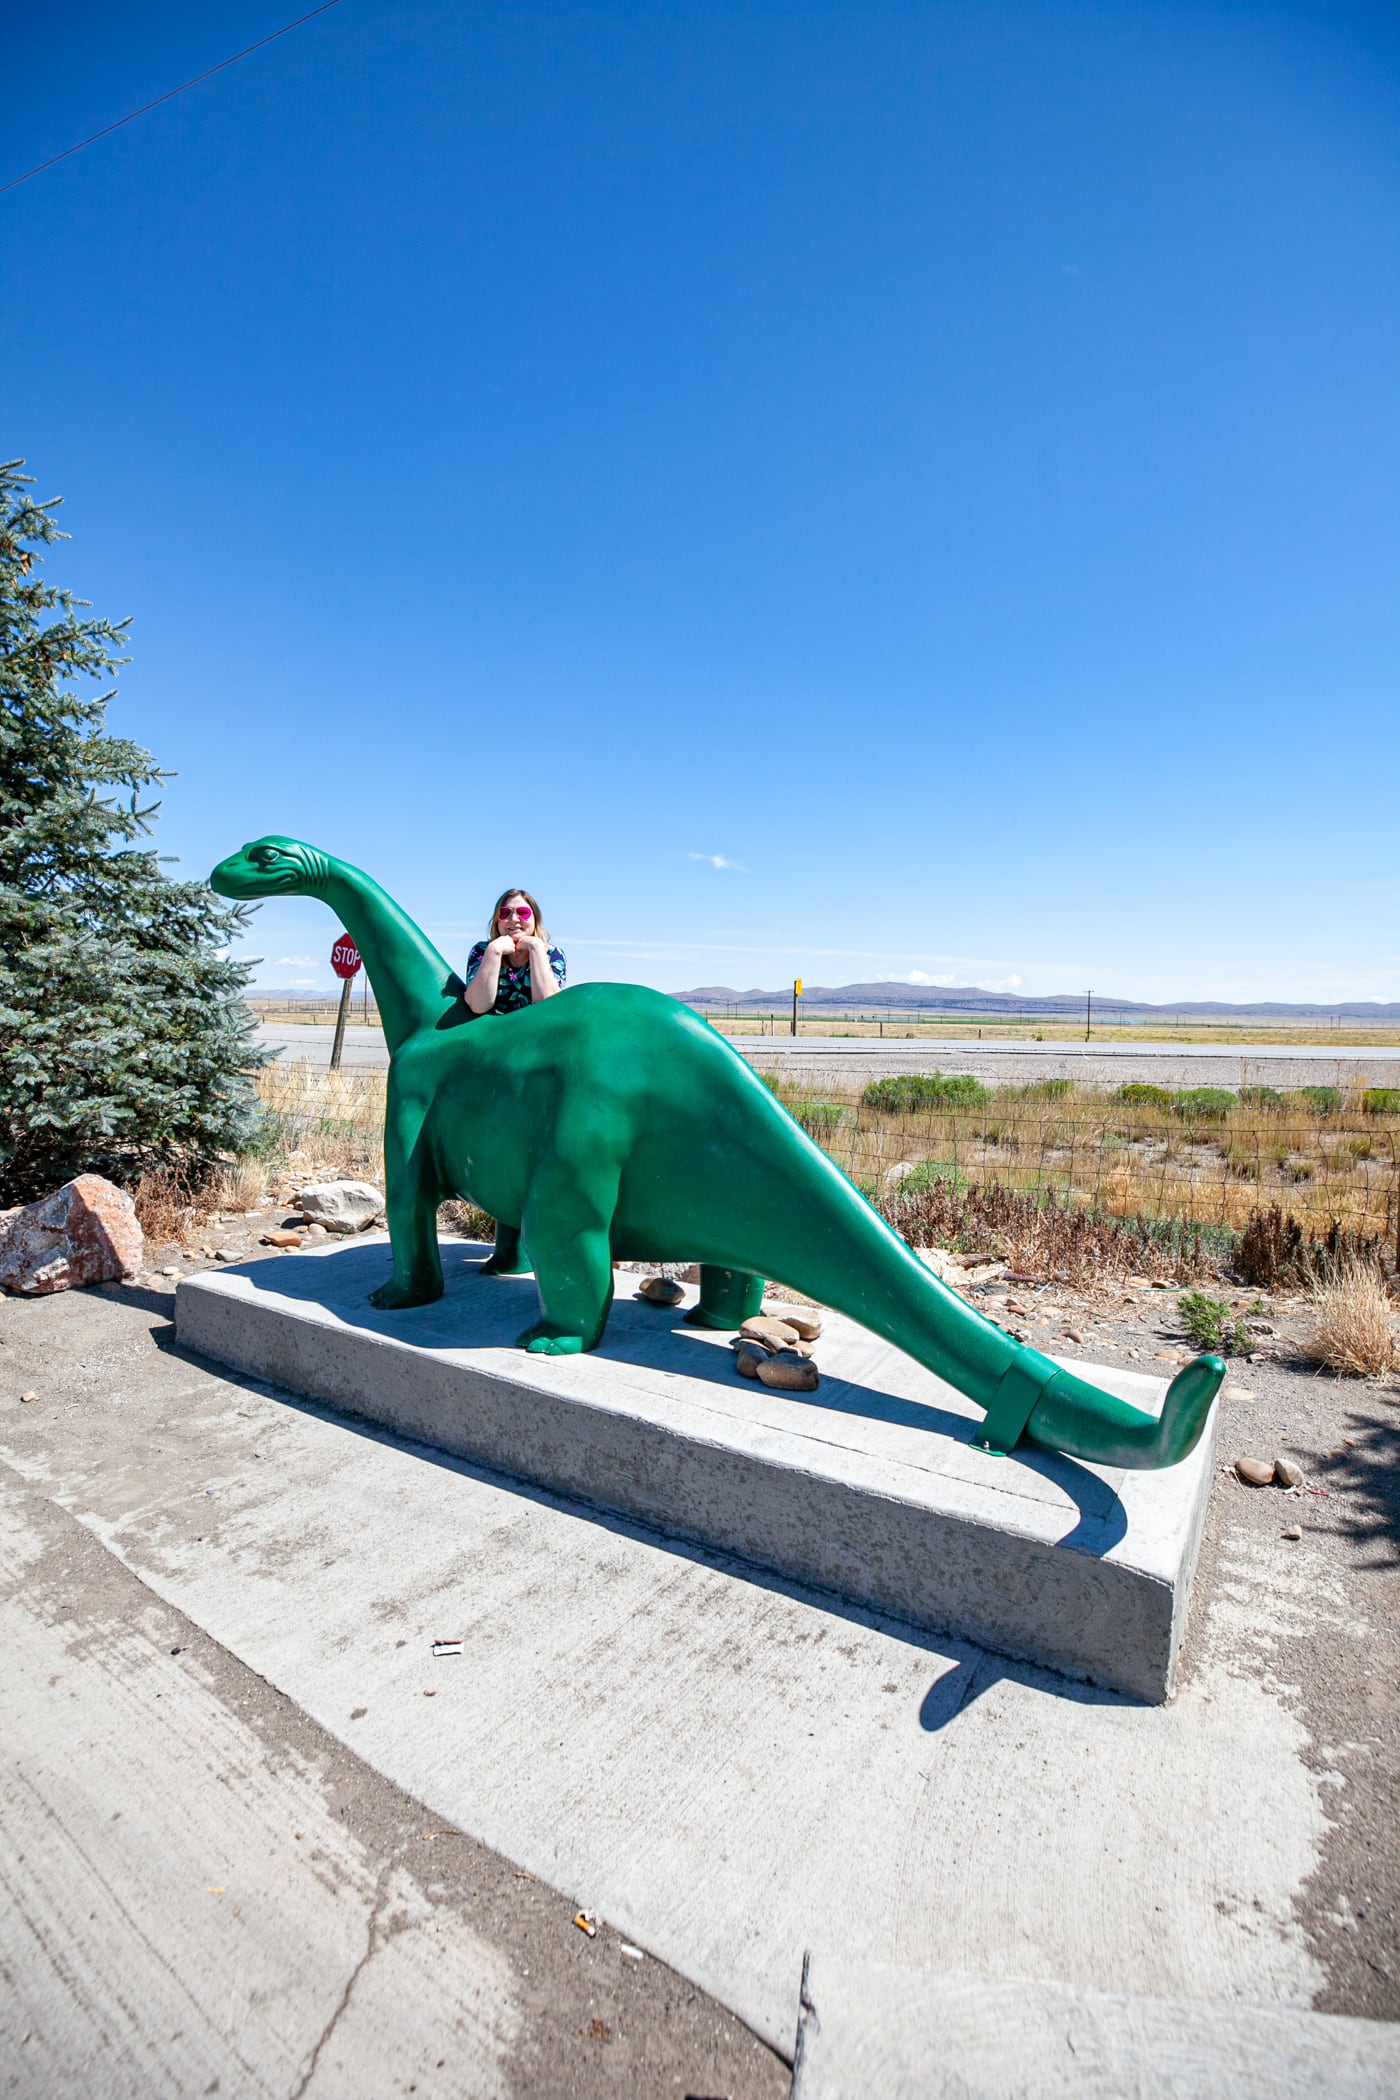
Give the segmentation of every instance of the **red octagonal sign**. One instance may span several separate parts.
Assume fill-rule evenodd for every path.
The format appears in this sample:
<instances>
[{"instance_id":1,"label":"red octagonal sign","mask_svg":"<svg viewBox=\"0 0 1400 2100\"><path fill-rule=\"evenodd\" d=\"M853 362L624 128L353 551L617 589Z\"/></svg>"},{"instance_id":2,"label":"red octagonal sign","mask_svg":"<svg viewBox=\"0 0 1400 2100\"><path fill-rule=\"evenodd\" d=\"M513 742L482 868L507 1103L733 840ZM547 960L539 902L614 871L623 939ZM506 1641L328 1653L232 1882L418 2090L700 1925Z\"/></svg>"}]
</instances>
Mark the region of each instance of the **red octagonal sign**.
<instances>
[{"instance_id":1,"label":"red octagonal sign","mask_svg":"<svg viewBox=\"0 0 1400 2100\"><path fill-rule=\"evenodd\" d=\"M361 969L361 955L348 935L340 934L334 944L331 955L331 965L337 977L347 980L353 978Z\"/></svg>"}]
</instances>

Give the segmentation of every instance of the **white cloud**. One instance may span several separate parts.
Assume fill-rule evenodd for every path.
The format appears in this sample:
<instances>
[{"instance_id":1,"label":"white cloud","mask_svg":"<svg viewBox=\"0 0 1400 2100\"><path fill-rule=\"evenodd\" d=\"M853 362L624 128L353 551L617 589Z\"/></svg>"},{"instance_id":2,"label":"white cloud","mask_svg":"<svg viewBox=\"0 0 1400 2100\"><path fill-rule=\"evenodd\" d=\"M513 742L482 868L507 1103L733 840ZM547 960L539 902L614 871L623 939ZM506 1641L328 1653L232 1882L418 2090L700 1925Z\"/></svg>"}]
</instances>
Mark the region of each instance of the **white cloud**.
<instances>
[{"instance_id":1,"label":"white cloud","mask_svg":"<svg viewBox=\"0 0 1400 2100\"><path fill-rule=\"evenodd\" d=\"M952 975L947 973L934 975L916 969L904 973L898 981L925 986L951 986L955 981Z\"/></svg>"},{"instance_id":2,"label":"white cloud","mask_svg":"<svg viewBox=\"0 0 1400 2100\"><path fill-rule=\"evenodd\" d=\"M1013 974L1001 979L988 980L983 988L991 991L1004 992L1019 989L1023 983L1020 975Z\"/></svg>"},{"instance_id":3,"label":"white cloud","mask_svg":"<svg viewBox=\"0 0 1400 2100\"><path fill-rule=\"evenodd\" d=\"M302 955L287 955L278 958L278 966L315 967L318 959Z\"/></svg>"},{"instance_id":4,"label":"white cloud","mask_svg":"<svg viewBox=\"0 0 1400 2100\"><path fill-rule=\"evenodd\" d=\"M693 852L688 855L691 860L707 863L717 870L727 870L737 872L748 872L744 866L722 855Z\"/></svg>"}]
</instances>

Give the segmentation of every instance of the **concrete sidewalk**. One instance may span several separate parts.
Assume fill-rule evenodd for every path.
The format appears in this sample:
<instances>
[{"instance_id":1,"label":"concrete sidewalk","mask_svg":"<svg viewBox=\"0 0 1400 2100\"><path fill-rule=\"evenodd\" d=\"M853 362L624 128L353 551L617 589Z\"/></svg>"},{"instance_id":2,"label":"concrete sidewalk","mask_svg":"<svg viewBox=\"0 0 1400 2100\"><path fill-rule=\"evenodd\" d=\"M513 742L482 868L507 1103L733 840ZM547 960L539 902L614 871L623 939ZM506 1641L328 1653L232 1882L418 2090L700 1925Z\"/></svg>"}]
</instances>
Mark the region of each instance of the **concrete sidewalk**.
<instances>
[{"instance_id":1,"label":"concrete sidewalk","mask_svg":"<svg viewBox=\"0 0 1400 2100\"><path fill-rule=\"evenodd\" d=\"M572 2095L584 2100L651 2100L656 2093L723 2092L741 2100L778 2100L789 2084L783 2063L735 2020L657 1962L633 1958L606 1924L590 1939L572 1924L575 1902L503 1860L399 1791L153 1591L60 1506L0 1465L0 1634L5 1656L5 1758L0 1780L0 2092L22 2100L172 2100L218 2091L227 2100L379 2100L406 2093L455 2100Z\"/></svg>"},{"instance_id":2,"label":"concrete sidewalk","mask_svg":"<svg viewBox=\"0 0 1400 2100\"><path fill-rule=\"evenodd\" d=\"M1147 1708L853 1611L473 1470L186 1360L170 1343L167 1293L129 1289L4 1306L7 1372L41 1388L37 1404L0 1396L2 1454L35 1492L73 1515L139 1582L410 1798L579 1903L735 2011L775 2049L790 2054L803 1950L1118 1991L1309 2007L1328 1987L1326 1920L1313 1921L1306 1890L1322 1862L1339 1773L1272 1658L1309 1628L1326 1647L1376 1655L1381 1632L1358 1595L1341 1594L1316 1551L1246 1527L1212 1546L1194 1659L1174 1706ZM431 1643L460 1635L463 1658L434 1660Z\"/></svg>"},{"instance_id":3,"label":"concrete sidewalk","mask_svg":"<svg viewBox=\"0 0 1400 2100\"><path fill-rule=\"evenodd\" d=\"M1155 1996L1128 1997L1021 1978L1002 1980L813 1956L805 1966L792 2100L1111 2100L1301 2100L1301 2096L1326 2095L1328 2100L1377 2100L1400 2091L1400 2027L1285 2008Z\"/></svg>"}]
</instances>

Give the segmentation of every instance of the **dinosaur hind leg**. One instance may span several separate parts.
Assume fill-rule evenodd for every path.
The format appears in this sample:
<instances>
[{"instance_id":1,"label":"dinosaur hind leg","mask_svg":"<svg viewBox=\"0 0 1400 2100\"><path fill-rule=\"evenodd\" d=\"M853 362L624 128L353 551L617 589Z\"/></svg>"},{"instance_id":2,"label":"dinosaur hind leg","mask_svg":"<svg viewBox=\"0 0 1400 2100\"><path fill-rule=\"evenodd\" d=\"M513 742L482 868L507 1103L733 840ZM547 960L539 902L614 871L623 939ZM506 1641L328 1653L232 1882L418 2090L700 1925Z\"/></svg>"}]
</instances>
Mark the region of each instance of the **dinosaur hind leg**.
<instances>
[{"instance_id":1,"label":"dinosaur hind leg","mask_svg":"<svg viewBox=\"0 0 1400 2100\"><path fill-rule=\"evenodd\" d=\"M728 1330L737 1329L743 1321L763 1311L764 1279L745 1271L702 1263L700 1274L700 1297L698 1305L684 1315L685 1324L706 1328Z\"/></svg>"},{"instance_id":2,"label":"dinosaur hind leg","mask_svg":"<svg viewBox=\"0 0 1400 2100\"><path fill-rule=\"evenodd\" d=\"M495 1223L495 1236L494 1251L482 1265L478 1273L482 1275L511 1276L528 1273L530 1264L521 1251L521 1228L506 1225L497 1219Z\"/></svg>"}]
</instances>

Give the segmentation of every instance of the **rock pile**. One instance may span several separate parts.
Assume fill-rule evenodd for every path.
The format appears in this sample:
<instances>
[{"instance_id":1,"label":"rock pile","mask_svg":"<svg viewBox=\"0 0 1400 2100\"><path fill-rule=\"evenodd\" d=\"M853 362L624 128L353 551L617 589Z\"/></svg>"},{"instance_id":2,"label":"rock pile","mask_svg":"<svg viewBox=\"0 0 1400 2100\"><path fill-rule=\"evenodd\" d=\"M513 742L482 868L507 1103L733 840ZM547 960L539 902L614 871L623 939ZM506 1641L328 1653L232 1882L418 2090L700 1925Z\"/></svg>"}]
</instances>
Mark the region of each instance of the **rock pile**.
<instances>
[{"instance_id":1,"label":"rock pile","mask_svg":"<svg viewBox=\"0 0 1400 2100\"><path fill-rule=\"evenodd\" d=\"M735 1344L735 1366L740 1375L780 1390L807 1391L816 1389L820 1381L812 1347L822 1331L821 1316L813 1307L784 1305L780 1313L762 1313L744 1321Z\"/></svg>"},{"instance_id":2,"label":"rock pile","mask_svg":"<svg viewBox=\"0 0 1400 2100\"><path fill-rule=\"evenodd\" d=\"M17 1294L41 1295L135 1275L142 1265L144 1237L131 1198L103 1177L84 1173L37 1202L0 1213L0 1286Z\"/></svg>"}]
</instances>

